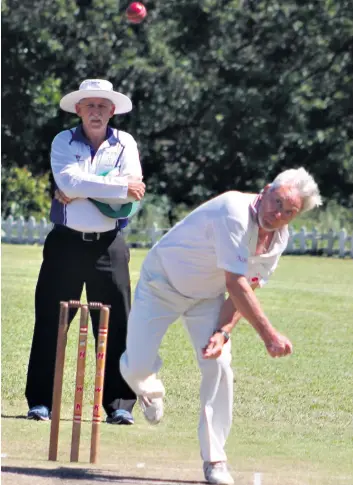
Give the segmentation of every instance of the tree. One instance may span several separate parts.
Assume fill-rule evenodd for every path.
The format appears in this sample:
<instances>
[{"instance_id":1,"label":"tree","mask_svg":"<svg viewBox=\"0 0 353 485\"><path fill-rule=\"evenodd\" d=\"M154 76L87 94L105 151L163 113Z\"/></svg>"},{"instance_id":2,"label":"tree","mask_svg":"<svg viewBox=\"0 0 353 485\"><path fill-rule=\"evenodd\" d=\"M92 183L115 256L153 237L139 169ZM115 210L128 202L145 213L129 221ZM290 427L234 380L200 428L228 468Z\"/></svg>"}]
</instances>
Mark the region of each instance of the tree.
<instances>
[{"instance_id":1,"label":"tree","mask_svg":"<svg viewBox=\"0 0 353 485\"><path fill-rule=\"evenodd\" d=\"M118 126L134 135L139 143L148 191L157 195L167 194L171 202L170 218L176 204L194 205L217 193L230 189L256 190L285 167L304 165L317 179L324 196L353 207L352 104L353 26L351 1L316 0L283 2L219 0L145 0L149 15L141 25L129 25L123 15L129 1L121 1L118 10L116 0L76 1L72 0L36 1L5 0L2 4L3 22L3 166L29 166L34 175L48 172L50 143L56 133L77 123L77 119L60 111L58 105L61 95L77 88L80 81L91 76L111 79L115 88L132 97L134 111L117 119Z\"/></svg>"}]
</instances>

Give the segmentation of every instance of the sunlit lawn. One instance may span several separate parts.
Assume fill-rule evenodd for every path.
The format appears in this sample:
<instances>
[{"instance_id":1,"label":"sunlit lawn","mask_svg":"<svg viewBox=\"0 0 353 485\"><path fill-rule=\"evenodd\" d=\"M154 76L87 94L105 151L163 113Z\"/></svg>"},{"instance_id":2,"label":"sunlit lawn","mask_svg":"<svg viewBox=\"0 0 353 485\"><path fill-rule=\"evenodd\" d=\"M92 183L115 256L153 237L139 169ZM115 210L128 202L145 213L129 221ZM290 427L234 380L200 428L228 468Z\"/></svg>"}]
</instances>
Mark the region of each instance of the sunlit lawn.
<instances>
[{"instance_id":1,"label":"sunlit lawn","mask_svg":"<svg viewBox=\"0 0 353 485\"><path fill-rule=\"evenodd\" d=\"M270 359L253 329L244 321L233 333L233 362L236 378L233 428L227 446L229 462L237 471L260 470L265 472L290 473L298 478L300 484L322 484L353 483L353 331L353 260L284 256L270 283L257 294L274 325L292 339L295 353L287 359ZM34 322L33 309L34 290L41 259L41 247L2 245L2 450L14 458L46 461L49 426L14 417L26 415L27 408L24 396L25 379ZM129 448L140 457L156 453L163 460L199 460L197 437L199 374L190 344L182 325L176 324L171 327L163 343L161 354L164 363L162 374L167 390L165 420L157 427L150 428L136 407L136 425L128 428L103 425L101 445L110 452L102 454L103 465L118 460L123 450ZM77 325L73 324L69 338L63 399L62 428L64 444L60 452L61 459L67 460L71 428L72 405L76 363ZM93 398L93 378L94 370L93 341L90 335L90 355L86 373L85 418L90 420ZM132 282L135 286L145 251L132 249L131 266ZM88 424L83 436L91 431Z\"/></svg>"}]
</instances>

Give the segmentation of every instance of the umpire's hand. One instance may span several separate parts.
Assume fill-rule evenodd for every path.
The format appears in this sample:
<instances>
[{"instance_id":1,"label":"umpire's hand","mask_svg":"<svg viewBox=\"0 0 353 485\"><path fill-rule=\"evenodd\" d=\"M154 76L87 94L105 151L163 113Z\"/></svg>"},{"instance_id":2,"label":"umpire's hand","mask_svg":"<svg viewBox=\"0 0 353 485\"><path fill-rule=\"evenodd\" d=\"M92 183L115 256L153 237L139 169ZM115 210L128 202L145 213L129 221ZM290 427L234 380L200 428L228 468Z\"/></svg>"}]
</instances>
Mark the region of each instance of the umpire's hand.
<instances>
[{"instance_id":1,"label":"umpire's hand","mask_svg":"<svg viewBox=\"0 0 353 485\"><path fill-rule=\"evenodd\" d=\"M76 198L70 198L65 195L64 192L59 189L56 189L54 194L54 198L58 200L60 203L64 204L68 204L72 202Z\"/></svg>"},{"instance_id":2,"label":"umpire's hand","mask_svg":"<svg viewBox=\"0 0 353 485\"><path fill-rule=\"evenodd\" d=\"M128 185L128 195L129 197L133 197L135 200L139 201L144 197L145 191L145 185L142 181L141 178L135 178L131 177L129 180Z\"/></svg>"}]
</instances>

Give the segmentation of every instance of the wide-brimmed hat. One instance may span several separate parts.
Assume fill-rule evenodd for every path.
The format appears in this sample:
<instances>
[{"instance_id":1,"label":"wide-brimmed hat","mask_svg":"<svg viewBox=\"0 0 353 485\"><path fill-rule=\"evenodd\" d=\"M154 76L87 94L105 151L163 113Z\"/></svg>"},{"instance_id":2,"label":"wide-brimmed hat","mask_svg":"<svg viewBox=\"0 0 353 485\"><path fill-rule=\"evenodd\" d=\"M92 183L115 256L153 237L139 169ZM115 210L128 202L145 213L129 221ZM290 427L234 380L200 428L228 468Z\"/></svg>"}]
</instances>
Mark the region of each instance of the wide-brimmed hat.
<instances>
[{"instance_id":1,"label":"wide-brimmed hat","mask_svg":"<svg viewBox=\"0 0 353 485\"><path fill-rule=\"evenodd\" d=\"M65 111L72 113L76 113L75 105L81 100L85 98L100 98L109 99L115 106L115 110L114 114L120 114L128 112L132 110L132 102L128 97L121 93L114 91L112 83L106 80L96 79L89 79L83 81L80 85L78 90L65 95L60 102L60 107Z\"/></svg>"}]
</instances>

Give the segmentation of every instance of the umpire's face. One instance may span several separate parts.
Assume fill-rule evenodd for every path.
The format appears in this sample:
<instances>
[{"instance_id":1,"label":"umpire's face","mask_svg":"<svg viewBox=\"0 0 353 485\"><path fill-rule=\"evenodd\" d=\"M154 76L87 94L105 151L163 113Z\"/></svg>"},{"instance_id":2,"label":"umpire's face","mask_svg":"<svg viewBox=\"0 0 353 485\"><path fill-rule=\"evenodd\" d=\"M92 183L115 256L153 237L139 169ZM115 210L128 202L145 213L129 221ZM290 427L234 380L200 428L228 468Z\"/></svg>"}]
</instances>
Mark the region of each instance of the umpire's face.
<instances>
[{"instance_id":1,"label":"umpire's face","mask_svg":"<svg viewBox=\"0 0 353 485\"><path fill-rule=\"evenodd\" d=\"M83 126L90 131L101 130L107 127L110 118L114 115L115 107L113 103L109 100L104 98L83 98L76 106L76 112L78 116L82 119Z\"/></svg>"}]
</instances>

